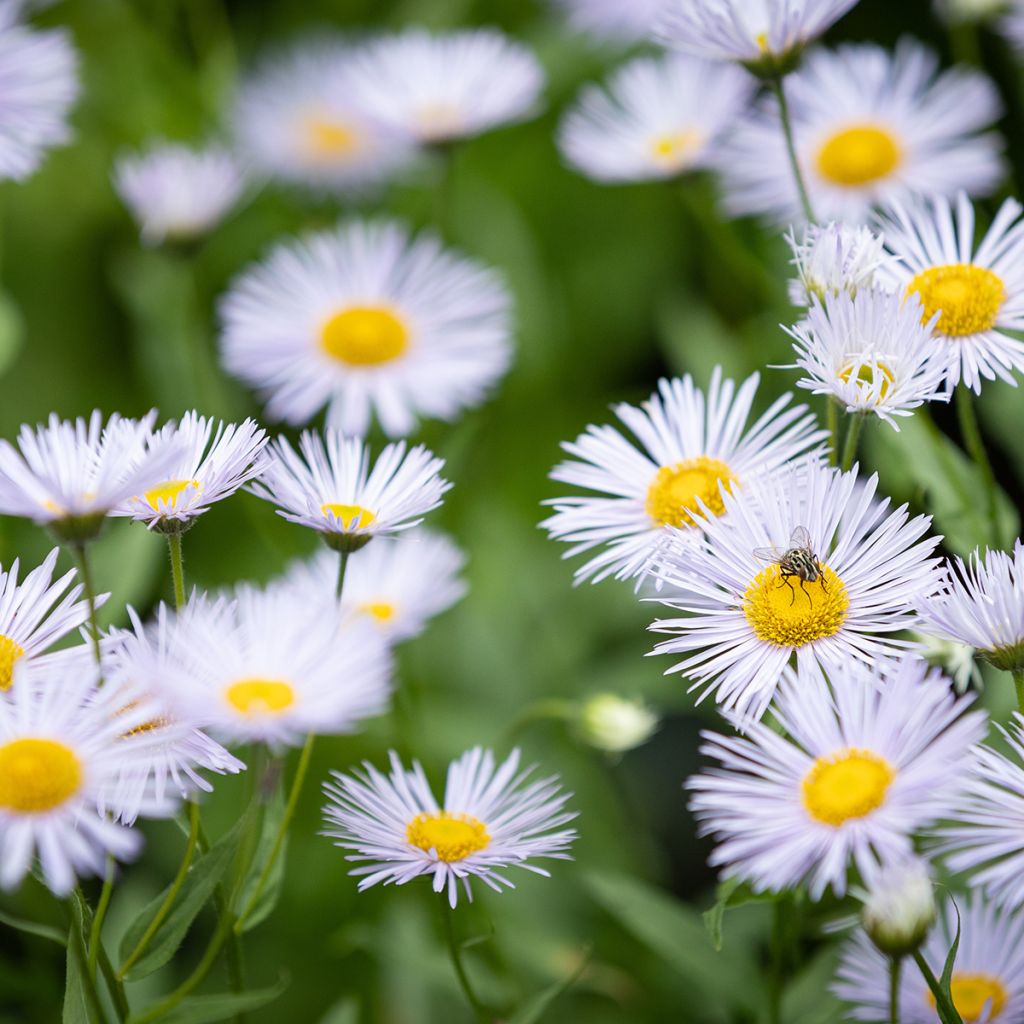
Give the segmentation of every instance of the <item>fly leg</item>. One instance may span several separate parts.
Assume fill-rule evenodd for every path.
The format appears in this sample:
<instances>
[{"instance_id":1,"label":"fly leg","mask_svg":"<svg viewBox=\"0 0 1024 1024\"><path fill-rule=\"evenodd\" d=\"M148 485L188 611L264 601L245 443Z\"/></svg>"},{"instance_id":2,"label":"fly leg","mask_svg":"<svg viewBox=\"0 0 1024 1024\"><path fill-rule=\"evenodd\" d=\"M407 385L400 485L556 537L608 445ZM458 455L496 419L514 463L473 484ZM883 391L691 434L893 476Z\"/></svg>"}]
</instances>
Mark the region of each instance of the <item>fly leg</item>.
<instances>
[{"instance_id":1,"label":"fly leg","mask_svg":"<svg viewBox=\"0 0 1024 1024\"><path fill-rule=\"evenodd\" d=\"M813 600L810 595L806 588L804 577L800 577L801 581L800 588L807 598L810 606L813 610Z\"/></svg>"},{"instance_id":2,"label":"fly leg","mask_svg":"<svg viewBox=\"0 0 1024 1024\"><path fill-rule=\"evenodd\" d=\"M791 598L790 607L792 607L795 601L795 589L790 581L792 574L786 573L781 573L780 575L783 583L788 586L791 592Z\"/></svg>"}]
</instances>

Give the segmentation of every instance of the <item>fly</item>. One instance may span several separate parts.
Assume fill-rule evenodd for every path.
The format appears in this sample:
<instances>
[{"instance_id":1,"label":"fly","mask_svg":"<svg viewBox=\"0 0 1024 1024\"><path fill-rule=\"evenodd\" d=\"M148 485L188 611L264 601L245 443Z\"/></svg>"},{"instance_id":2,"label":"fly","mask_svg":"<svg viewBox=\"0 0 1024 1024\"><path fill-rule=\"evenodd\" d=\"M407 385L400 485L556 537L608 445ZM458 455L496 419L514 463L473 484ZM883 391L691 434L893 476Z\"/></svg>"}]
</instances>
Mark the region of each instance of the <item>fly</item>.
<instances>
[{"instance_id":1,"label":"fly","mask_svg":"<svg viewBox=\"0 0 1024 1024\"><path fill-rule=\"evenodd\" d=\"M818 582L826 591L823 568L813 549L813 544L809 533L805 527L799 526L793 530L787 549L781 550L775 547L755 549L753 553L759 559L778 565L782 583L791 589L791 607L795 600L795 589L791 581L794 577L800 580L800 587L807 597L809 603L814 606L810 594L806 591L805 584Z\"/></svg>"}]
</instances>

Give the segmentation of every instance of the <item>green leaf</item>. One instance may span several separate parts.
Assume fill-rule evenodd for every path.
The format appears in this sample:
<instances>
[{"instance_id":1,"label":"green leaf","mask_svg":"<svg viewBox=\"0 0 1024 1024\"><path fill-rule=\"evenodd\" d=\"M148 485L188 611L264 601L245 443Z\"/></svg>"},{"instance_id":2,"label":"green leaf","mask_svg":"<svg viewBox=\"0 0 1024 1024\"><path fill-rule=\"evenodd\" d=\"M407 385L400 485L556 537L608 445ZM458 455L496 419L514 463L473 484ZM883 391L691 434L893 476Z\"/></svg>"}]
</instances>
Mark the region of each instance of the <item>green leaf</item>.
<instances>
[{"instance_id":1,"label":"green leaf","mask_svg":"<svg viewBox=\"0 0 1024 1024\"><path fill-rule=\"evenodd\" d=\"M0 292L0 374L6 373L24 346L26 336L25 321L20 309L10 295L5 292Z\"/></svg>"},{"instance_id":2,"label":"green leaf","mask_svg":"<svg viewBox=\"0 0 1024 1024\"><path fill-rule=\"evenodd\" d=\"M359 1004L355 999L346 997L334 1005L320 1020L317 1024L358 1024L359 1012Z\"/></svg>"},{"instance_id":3,"label":"green leaf","mask_svg":"<svg viewBox=\"0 0 1024 1024\"><path fill-rule=\"evenodd\" d=\"M667 894L628 876L601 872L590 872L584 876L585 884L597 902L637 939L664 958L685 981L702 994L702 998L720 1008L739 1009L756 1016L764 995L758 967L753 958L734 948L717 952L712 947L699 914ZM737 978L745 979L742 984L737 984Z\"/></svg>"},{"instance_id":4,"label":"green leaf","mask_svg":"<svg viewBox=\"0 0 1024 1024\"><path fill-rule=\"evenodd\" d=\"M526 999L522 1005L506 1019L506 1024L535 1024L553 1001L571 988L585 970L590 958L590 951L588 947L583 953L579 965L564 978L553 983L535 995Z\"/></svg>"},{"instance_id":5,"label":"green leaf","mask_svg":"<svg viewBox=\"0 0 1024 1024\"><path fill-rule=\"evenodd\" d=\"M953 1002L951 984L953 969L959 945L961 925L959 911L954 902L954 907L957 917L957 926L955 936L945 961L941 978L937 980L919 949L912 955L936 1001L936 1008L941 1024L963 1024L962 1019Z\"/></svg>"},{"instance_id":6,"label":"green leaf","mask_svg":"<svg viewBox=\"0 0 1024 1024\"><path fill-rule=\"evenodd\" d=\"M160 1018L162 1024L209 1024L227 1019L248 1011L255 1010L267 1005L279 997L287 987L288 979L283 977L276 985L270 988L239 993L228 993L198 996L184 1001L173 1010Z\"/></svg>"},{"instance_id":7,"label":"green leaf","mask_svg":"<svg viewBox=\"0 0 1024 1024\"><path fill-rule=\"evenodd\" d=\"M86 963L86 950L84 936L85 929L82 906L77 894L73 894L68 901L71 913L71 921L67 940L66 971L66 979L62 1013L62 1024L92 1024L88 1011L82 973Z\"/></svg>"},{"instance_id":8,"label":"green leaf","mask_svg":"<svg viewBox=\"0 0 1024 1024\"><path fill-rule=\"evenodd\" d=\"M716 903L703 914L703 919L716 952L721 951L723 944L723 930L725 910L754 902L776 902L782 894L772 893L755 893L747 884L735 879L726 879L718 885Z\"/></svg>"},{"instance_id":9,"label":"green leaf","mask_svg":"<svg viewBox=\"0 0 1024 1024\"><path fill-rule=\"evenodd\" d=\"M68 941L63 932L55 927L14 916L0 911L0 923L29 934L48 939L65 947Z\"/></svg>"},{"instance_id":10,"label":"green leaf","mask_svg":"<svg viewBox=\"0 0 1024 1024\"><path fill-rule=\"evenodd\" d=\"M286 800L283 786L277 786L273 795L266 805L256 851L246 877L237 906L241 908L247 907L271 851L276 835L282 823ZM241 932L247 932L258 925L272 913L279 899L284 879L289 839L286 835L267 881L255 905L246 918Z\"/></svg>"}]
</instances>

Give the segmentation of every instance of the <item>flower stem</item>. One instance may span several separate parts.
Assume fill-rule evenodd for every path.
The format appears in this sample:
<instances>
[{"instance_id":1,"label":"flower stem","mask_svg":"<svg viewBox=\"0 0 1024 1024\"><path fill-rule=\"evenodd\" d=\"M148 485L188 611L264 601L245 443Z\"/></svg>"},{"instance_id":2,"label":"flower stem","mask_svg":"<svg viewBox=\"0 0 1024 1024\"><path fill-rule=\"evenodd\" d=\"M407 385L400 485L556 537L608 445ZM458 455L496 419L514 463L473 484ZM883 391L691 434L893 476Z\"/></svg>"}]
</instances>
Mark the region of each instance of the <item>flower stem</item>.
<instances>
[{"instance_id":1,"label":"flower stem","mask_svg":"<svg viewBox=\"0 0 1024 1024\"><path fill-rule=\"evenodd\" d=\"M854 414L849 421L843 453L841 467L844 472L851 470L855 461L864 419L863 414Z\"/></svg>"},{"instance_id":2,"label":"flower stem","mask_svg":"<svg viewBox=\"0 0 1024 1024\"><path fill-rule=\"evenodd\" d=\"M79 928L71 926L67 956L78 958L82 986L87 1005L86 1010L88 1021L103 1024L106 1018L93 975L89 972L87 951L85 946L84 935ZM89 906L80 888L77 885L70 897L77 903L83 927L90 915ZM72 922L76 918L72 912Z\"/></svg>"},{"instance_id":3,"label":"flower stem","mask_svg":"<svg viewBox=\"0 0 1024 1024\"><path fill-rule=\"evenodd\" d=\"M830 438L829 464L834 467L838 465L838 461L840 445L840 428L839 405L835 400L827 398L827 422Z\"/></svg>"},{"instance_id":4,"label":"flower stem","mask_svg":"<svg viewBox=\"0 0 1024 1024\"><path fill-rule=\"evenodd\" d=\"M340 600L342 596L350 552L343 550L339 552L339 569L336 590L336 597Z\"/></svg>"},{"instance_id":5,"label":"flower stem","mask_svg":"<svg viewBox=\"0 0 1024 1024\"><path fill-rule=\"evenodd\" d=\"M199 805L194 801L189 804L189 817L190 827L185 852L173 882L159 908L136 945L117 972L118 979L123 979L131 968L143 954L169 913L177 896L180 891L192 862L198 841L199 827Z\"/></svg>"},{"instance_id":6,"label":"flower stem","mask_svg":"<svg viewBox=\"0 0 1024 1024\"><path fill-rule=\"evenodd\" d=\"M1012 672L1016 693L1018 709L1023 716L1024 714L1024 670L1015 668Z\"/></svg>"},{"instance_id":7,"label":"flower stem","mask_svg":"<svg viewBox=\"0 0 1024 1024\"><path fill-rule=\"evenodd\" d=\"M95 980L97 973L97 967L102 940L102 929L113 892L114 883L115 863L114 858L108 855L106 865L106 871L99 901L91 924L88 951L88 970L91 978Z\"/></svg>"},{"instance_id":8,"label":"flower stem","mask_svg":"<svg viewBox=\"0 0 1024 1024\"><path fill-rule=\"evenodd\" d=\"M182 536L180 532L166 534L167 538L170 560L176 610L180 610L186 604L185 578L184 572Z\"/></svg>"},{"instance_id":9,"label":"flower stem","mask_svg":"<svg viewBox=\"0 0 1024 1024\"><path fill-rule=\"evenodd\" d=\"M900 1024L899 1005L900 978L903 958L898 956L890 957L889 972L890 977L889 998L889 1024Z\"/></svg>"},{"instance_id":10,"label":"flower stem","mask_svg":"<svg viewBox=\"0 0 1024 1024\"><path fill-rule=\"evenodd\" d=\"M96 601L96 593L93 583L90 564L87 553L86 545L78 542L71 547L78 565L80 578L82 583L86 598L89 615L90 635L95 660L97 665L101 665L101 658L100 635L98 623Z\"/></svg>"},{"instance_id":11,"label":"flower stem","mask_svg":"<svg viewBox=\"0 0 1024 1024\"><path fill-rule=\"evenodd\" d=\"M985 446L976 415L972 392L962 385L956 388L956 405L959 425L965 446L981 475L985 494L987 516L989 520L993 545L1000 548L1002 542L998 511L996 483L994 473Z\"/></svg>"},{"instance_id":12,"label":"flower stem","mask_svg":"<svg viewBox=\"0 0 1024 1024\"><path fill-rule=\"evenodd\" d=\"M269 881L276 861L280 854L299 800L304 780L308 770L316 735L310 733L306 738L288 797L282 819L274 838L270 852L250 897L238 917L234 927L235 934L241 934L244 929L244 924L255 908L262 893Z\"/></svg>"},{"instance_id":13,"label":"flower stem","mask_svg":"<svg viewBox=\"0 0 1024 1024\"><path fill-rule=\"evenodd\" d=\"M780 120L785 139L788 156L804 215L808 223L815 223L815 218L796 150L789 108L785 93L783 77L777 76L769 80L778 103Z\"/></svg>"},{"instance_id":14,"label":"flower stem","mask_svg":"<svg viewBox=\"0 0 1024 1024\"><path fill-rule=\"evenodd\" d=\"M454 918L454 910L449 903L445 891L439 895L439 905L446 942L452 965L461 989L479 1024L489 1024L493 1020L493 1016L475 993L463 963L460 946L455 933Z\"/></svg>"}]
</instances>

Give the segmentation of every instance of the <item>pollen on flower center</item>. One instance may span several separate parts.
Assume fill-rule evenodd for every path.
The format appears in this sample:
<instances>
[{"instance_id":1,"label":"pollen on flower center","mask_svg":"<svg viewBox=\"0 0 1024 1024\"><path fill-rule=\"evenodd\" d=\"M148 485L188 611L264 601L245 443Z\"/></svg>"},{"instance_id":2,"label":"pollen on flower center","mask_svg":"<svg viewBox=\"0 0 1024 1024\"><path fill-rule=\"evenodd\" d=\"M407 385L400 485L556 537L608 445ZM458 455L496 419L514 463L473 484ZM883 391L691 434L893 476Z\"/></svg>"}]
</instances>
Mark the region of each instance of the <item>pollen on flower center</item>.
<instances>
[{"instance_id":1,"label":"pollen on flower center","mask_svg":"<svg viewBox=\"0 0 1024 1024\"><path fill-rule=\"evenodd\" d=\"M290 708L295 702L294 690L289 683L279 680L252 678L233 683L225 691L225 699L235 710L246 716L255 716L276 715Z\"/></svg>"},{"instance_id":2,"label":"pollen on flower center","mask_svg":"<svg viewBox=\"0 0 1024 1024\"><path fill-rule=\"evenodd\" d=\"M321 344L324 351L333 358L350 366L375 366L397 359L406 351L409 341L409 330L401 318L393 311L384 307L350 307L336 313L327 320L321 331Z\"/></svg>"},{"instance_id":3,"label":"pollen on flower center","mask_svg":"<svg viewBox=\"0 0 1024 1024\"><path fill-rule=\"evenodd\" d=\"M395 607L392 603L384 601L363 602L359 607L360 611L370 616L380 624L385 624L391 621L394 617L396 613Z\"/></svg>"},{"instance_id":4,"label":"pollen on flower center","mask_svg":"<svg viewBox=\"0 0 1024 1024\"><path fill-rule=\"evenodd\" d=\"M460 861L474 853L487 848L492 840L484 824L472 816L441 811L434 814L418 814L407 826L406 838L409 844L427 852L435 851L438 859L447 863Z\"/></svg>"},{"instance_id":5,"label":"pollen on flower center","mask_svg":"<svg viewBox=\"0 0 1024 1024\"><path fill-rule=\"evenodd\" d=\"M699 133L693 131L678 131L680 132L662 134L653 139L650 145L650 152L655 162L661 165L673 168L683 163L686 159L698 146L700 139Z\"/></svg>"},{"instance_id":6,"label":"pollen on flower center","mask_svg":"<svg viewBox=\"0 0 1024 1024\"><path fill-rule=\"evenodd\" d=\"M360 135L351 126L321 117L311 116L306 119L303 126L304 137L307 150L314 158L327 159L349 156L360 147Z\"/></svg>"},{"instance_id":7,"label":"pollen on flower center","mask_svg":"<svg viewBox=\"0 0 1024 1024\"><path fill-rule=\"evenodd\" d=\"M13 681L13 672L15 664L25 653L24 648L14 640L6 635L0 634L0 691L6 691L10 689Z\"/></svg>"},{"instance_id":8,"label":"pollen on flower center","mask_svg":"<svg viewBox=\"0 0 1024 1024\"><path fill-rule=\"evenodd\" d=\"M916 275L907 287L907 294L918 293L923 307L922 322L928 322L937 312L941 312L936 328L939 333L953 337L966 337L989 330L995 325L998 315L1007 296L1004 281L989 269L971 264L951 264L932 267Z\"/></svg>"},{"instance_id":9,"label":"pollen on flower center","mask_svg":"<svg viewBox=\"0 0 1024 1024\"><path fill-rule=\"evenodd\" d=\"M726 511L719 486L720 482L726 491L731 491L732 486L738 483L738 479L725 462L704 456L699 456L659 470L649 488L645 506L647 514L658 523L677 527L698 525L693 513L699 514L698 498L710 512L718 517Z\"/></svg>"},{"instance_id":10,"label":"pollen on flower center","mask_svg":"<svg viewBox=\"0 0 1024 1024\"><path fill-rule=\"evenodd\" d=\"M343 529L347 531L355 529L368 527L376 520L376 515L371 511L361 506L341 503L323 503L320 511L325 515L331 514L341 522Z\"/></svg>"},{"instance_id":11,"label":"pollen on flower center","mask_svg":"<svg viewBox=\"0 0 1024 1024\"><path fill-rule=\"evenodd\" d=\"M871 183L887 176L897 169L902 160L902 152L898 143L888 131L875 125L866 124L849 127L831 136L821 147L817 155L817 168L822 177L834 184L845 187L855 187Z\"/></svg>"},{"instance_id":12,"label":"pollen on flower center","mask_svg":"<svg viewBox=\"0 0 1024 1024\"><path fill-rule=\"evenodd\" d=\"M879 403L887 397L891 387L895 380L894 374L890 368L882 362L874 361L873 363L865 362L859 364L856 379L861 384L866 386L858 390L863 393L875 394ZM856 364L851 362L840 371L838 376L845 384L850 382Z\"/></svg>"},{"instance_id":13,"label":"pollen on flower center","mask_svg":"<svg viewBox=\"0 0 1024 1024\"><path fill-rule=\"evenodd\" d=\"M18 813L40 813L52 810L62 805L78 791L82 782L82 770L80 760L68 746L54 740L29 738L15 740L0 746L0 808Z\"/></svg>"},{"instance_id":14,"label":"pollen on flower center","mask_svg":"<svg viewBox=\"0 0 1024 1024\"><path fill-rule=\"evenodd\" d=\"M145 492L144 498L154 510L158 510L162 501L171 508L175 507L177 498L190 486L200 488L199 481L192 479L183 480L172 480L164 482Z\"/></svg>"},{"instance_id":15,"label":"pollen on flower center","mask_svg":"<svg viewBox=\"0 0 1024 1024\"><path fill-rule=\"evenodd\" d=\"M802 801L805 808L815 820L837 828L849 820L865 817L883 804L889 787L897 774L885 759L868 750L846 749L816 760L802 781Z\"/></svg>"},{"instance_id":16,"label":"pollen on flower center","mask_svg":"<svg viewBox=\"0 0 1024 1024\"><path fill-rule=\"evenodd\" d=\"M950 990L954 1006L966 1024L982 1020L983 1013L987 1010L986 1021L997 1021L1009 1000L1008 992L998 977L983 973L954 972L950 982ZM936 1003L933 995L928 991L927 996L930 1005L934 1008Z\"/></svg>"},{"instance_id":17,"label":"pollen on flower center","mask_svg":"<svg viewBox=\"0 0 1024 1024\"><path fill-rule=\"evenodd\" d=\"M822 567L818 580L809 582L797 576L783 576L780 566L773 564L758 573L744 594L743 609L748 622L759 639L778 647L798 647L836 634L845 622L849 601L844 583L830 567Z\"/></svg>"}]
</instances>

